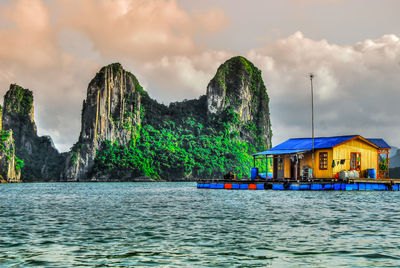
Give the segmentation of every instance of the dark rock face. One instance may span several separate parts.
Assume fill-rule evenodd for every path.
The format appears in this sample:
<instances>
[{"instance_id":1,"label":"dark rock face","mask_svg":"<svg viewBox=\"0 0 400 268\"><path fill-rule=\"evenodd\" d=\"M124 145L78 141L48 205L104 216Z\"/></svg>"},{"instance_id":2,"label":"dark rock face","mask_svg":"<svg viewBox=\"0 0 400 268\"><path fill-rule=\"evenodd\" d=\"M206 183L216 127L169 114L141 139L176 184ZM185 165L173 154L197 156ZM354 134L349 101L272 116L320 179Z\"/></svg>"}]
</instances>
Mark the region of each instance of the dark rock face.
<instances>
[{"instance_id":1,"label":"dark rock face","mask_svg":"<svg viewBox=\"0 0 400 268\"><path fill-rule=\"evenodd\" d=\"M115 63L102 68L88 86L87 97L83 103L82 114L82 123L79 141L73 146L72 151L66 160L66 163L61 178L66 181L75 181L88 180L97 150L105 140L117 141L120 144L127 144L135 133L141 122L141 100L143 95L147 95L143 90L135 77L130 73L125 71L119 63Z\"/></svg>"},{"instance_id":2,"label":"dark rock face","mask_svg":"<svg viewBox=\"0 0 400 268\"><path fill-rule=\"evenodd\" d=\"M260 150L271 147L271 140L272 136L269 109L269 100L265 86L261 76L261 71L245 58L239 56L230 59L219 67L215 76L208 85L207 90L207 105L208 113L212 115L219 115L225 111L230 109L239 116L239 121L236 125L236 129L244 141L254 144L256 149Z\"/></svg>"},{"instance_id":3,"label":"dark rock face","mask_svg":"<svg viewBox=\"0 0 400 268\"><path fill-rule=\"evenodd\" d=\"M15 145L16 155L24 161L24 165L21 177L22 181L58 181L61 168L64 159L54 147L51 138L47 136L39 137L37 134L37 129L34 120L33 93L29 90L12 83L4 98L4 106L2 120L2 125L4 130L12 130L15 141Z\"/></svg>"}]
</instances>

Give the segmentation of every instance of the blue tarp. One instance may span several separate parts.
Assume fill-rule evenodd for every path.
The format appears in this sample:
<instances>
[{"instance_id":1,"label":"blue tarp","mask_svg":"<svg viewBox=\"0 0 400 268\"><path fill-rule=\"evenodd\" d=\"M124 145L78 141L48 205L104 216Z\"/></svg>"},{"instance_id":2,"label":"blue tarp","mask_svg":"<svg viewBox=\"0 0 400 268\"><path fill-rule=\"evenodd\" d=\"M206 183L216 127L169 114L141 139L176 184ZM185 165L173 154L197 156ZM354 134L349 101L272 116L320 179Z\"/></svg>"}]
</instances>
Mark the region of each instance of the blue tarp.
<instances>
[{"instance_id":1,"label":"blue tarp","mask_svg":"<svg viewBox=\"0 0 400 268\"><path fill-rule=\"evenodd\" d=\"M288 154L308 151L312 151L312 138L294 138L286 141L270 149L270 150L253 154L254 156L259 155L265 155ZM359 135L351 135L347 136L323 137L314 138L314 149L320 149L331 148L346 141L358 136ZM372 143L381 148L391 148L383 139L367 139Z\"/></svg>"}]
</instances>

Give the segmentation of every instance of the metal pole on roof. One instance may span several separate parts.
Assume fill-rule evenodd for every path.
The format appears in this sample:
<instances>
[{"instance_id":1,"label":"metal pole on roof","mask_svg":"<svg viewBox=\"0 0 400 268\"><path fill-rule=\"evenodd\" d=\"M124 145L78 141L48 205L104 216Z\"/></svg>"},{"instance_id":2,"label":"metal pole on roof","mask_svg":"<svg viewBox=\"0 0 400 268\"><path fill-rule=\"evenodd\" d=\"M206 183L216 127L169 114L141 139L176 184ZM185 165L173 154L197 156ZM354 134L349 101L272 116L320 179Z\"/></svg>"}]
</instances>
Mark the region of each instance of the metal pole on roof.
<instances>
[{"instance_id":1,"label":"metal pole on roof","mask_svg":"<svg viewBox=\"0 0 400 268\"><path fill-rule=\"evenodd\" d=\"M314 74L312 73L309 74L311 85L311 96L312 120L312 176L314 179L314 109L313 92L313 82Z\"/></svg>"}]
</instances>

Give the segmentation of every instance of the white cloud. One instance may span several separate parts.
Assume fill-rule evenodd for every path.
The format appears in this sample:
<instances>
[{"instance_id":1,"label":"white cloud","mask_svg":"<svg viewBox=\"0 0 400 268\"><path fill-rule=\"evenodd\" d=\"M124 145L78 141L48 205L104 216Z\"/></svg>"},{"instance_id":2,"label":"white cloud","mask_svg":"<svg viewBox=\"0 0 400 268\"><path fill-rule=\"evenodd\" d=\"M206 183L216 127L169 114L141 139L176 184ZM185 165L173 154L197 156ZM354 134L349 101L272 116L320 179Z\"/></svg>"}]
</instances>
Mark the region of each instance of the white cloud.
<instances>
[{"instance_id":1,"label":"white cloud","mask_svg":"<svg viewBox=\"0 0 400 268\"><path fill-rule=\"evenodd\" d=\"M375 40L367 40L358 43L353 46L341 46L330 44L325 40L316 41L304 37L302 33L298 32L290 36L265 47L253 50L248 53L249 59L262 69L271 99L271 112L274 134L273 143L276 144L290 137L297 137L310 136L310 119L311 115L310 106L310 84L307 74L311 72L315 73L315 84L316 134L322 136L350 134L360 134L367 137L371 136L382 137L394 145L400 144L400 138L396 134L399 129L400 113L398 102L400 98L400 78L398 74L400 70L400 42L398 37L394 35L387 35ZM273 68L265 65L265 61L274 62Z\"/></svg>"}]
</instances>

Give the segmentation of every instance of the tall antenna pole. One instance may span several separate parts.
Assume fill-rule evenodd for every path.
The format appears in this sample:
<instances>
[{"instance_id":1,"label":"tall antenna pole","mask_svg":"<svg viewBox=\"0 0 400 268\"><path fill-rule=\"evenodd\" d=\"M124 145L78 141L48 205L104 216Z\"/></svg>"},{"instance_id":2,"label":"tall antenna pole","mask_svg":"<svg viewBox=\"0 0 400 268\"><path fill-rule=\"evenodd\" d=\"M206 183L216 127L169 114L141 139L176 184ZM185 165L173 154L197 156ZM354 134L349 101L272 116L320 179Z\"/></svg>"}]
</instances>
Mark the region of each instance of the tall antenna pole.
<instances>
[{"instance_id":1,"label":"tall antenna pole","mask_svg":"<svg viewBox=\"0 0 400 268\"><path fill-rule=\"evenodd\" d=\"M312 178L314 178L314 109L313 92L313 82L314 74L312 73L309 74L311 85L311 97L312 115Z\"/></svg>"}]
</instances>

